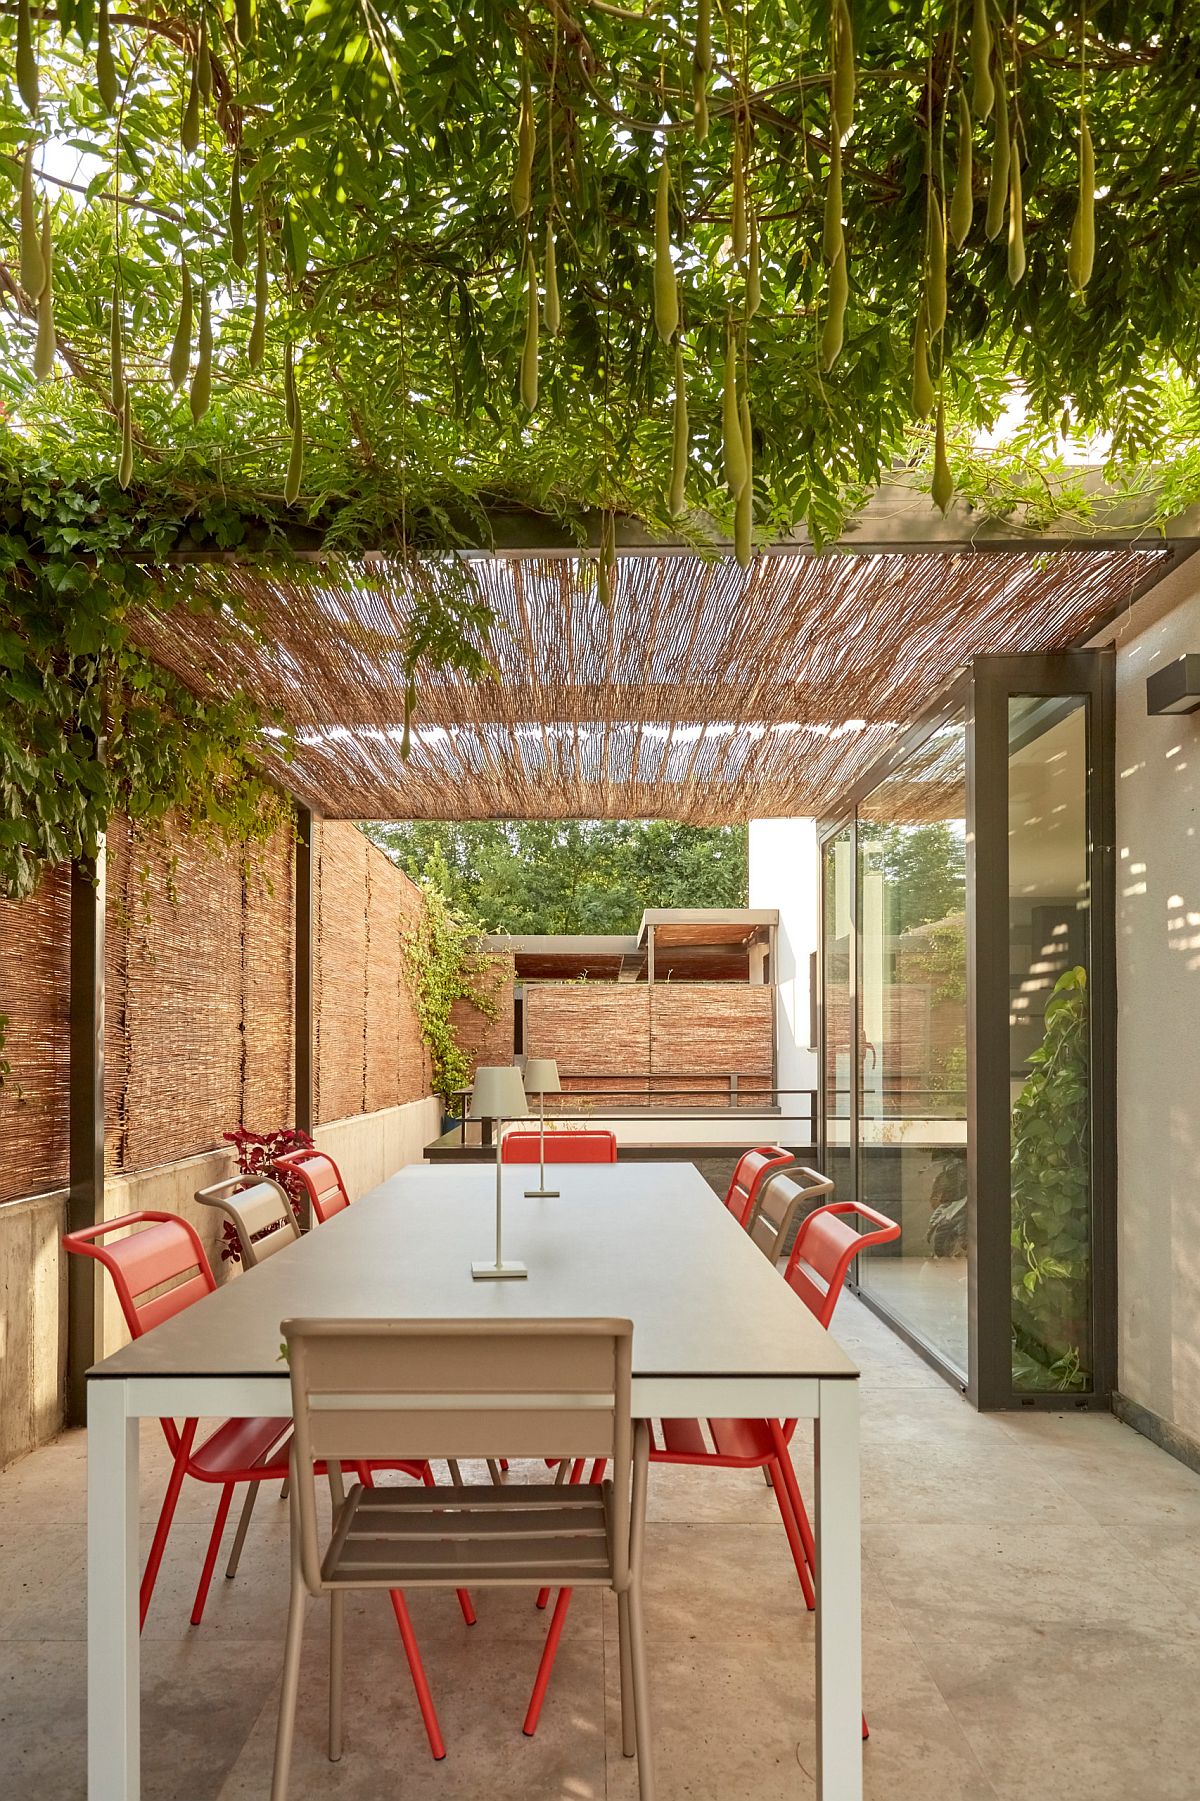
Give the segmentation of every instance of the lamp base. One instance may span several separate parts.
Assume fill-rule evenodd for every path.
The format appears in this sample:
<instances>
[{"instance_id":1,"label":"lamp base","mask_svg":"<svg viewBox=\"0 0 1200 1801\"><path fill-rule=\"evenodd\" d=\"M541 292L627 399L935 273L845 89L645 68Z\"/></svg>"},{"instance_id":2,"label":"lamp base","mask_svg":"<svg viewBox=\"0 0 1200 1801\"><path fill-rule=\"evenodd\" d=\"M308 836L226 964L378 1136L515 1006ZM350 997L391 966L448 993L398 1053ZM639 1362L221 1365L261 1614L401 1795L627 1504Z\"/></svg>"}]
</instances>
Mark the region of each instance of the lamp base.
<instances>
[{"instance_id":1,"label":"lamp base","mask_svg":"<svg viewBox=\"0 0 1200 1801\"><path fill-rule=\"evenodd\" d=\"M527 1267L520 1262L504 1261L499 1263L492 1261L472 1261L471 1269L472 1279L479 1280L517 1279L528 1277Z\"/></svg>"},{"instance_id":2,"label":"lamp base","mask_svg":"<svg viewBox=\"0 0 1200 1801\"><path fill-rule=\"evenodd\" d=\"M528 1190L524 1191L525 1198L560 1198L560 1191L550 1190L540 1188L535 1190Z\"/></svg>"}]
</instances>

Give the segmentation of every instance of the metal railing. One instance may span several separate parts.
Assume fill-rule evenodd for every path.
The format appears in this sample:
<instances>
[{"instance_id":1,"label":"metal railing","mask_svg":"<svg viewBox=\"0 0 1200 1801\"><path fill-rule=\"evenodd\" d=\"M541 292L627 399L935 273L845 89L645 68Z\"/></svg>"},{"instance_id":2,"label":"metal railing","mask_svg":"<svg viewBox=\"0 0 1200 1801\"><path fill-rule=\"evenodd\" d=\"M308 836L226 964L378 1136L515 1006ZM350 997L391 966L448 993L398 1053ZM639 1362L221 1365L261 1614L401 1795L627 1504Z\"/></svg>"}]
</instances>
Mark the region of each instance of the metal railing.
<instances>
[{"instance_id":1,"label":"metal railing","mask_svg":"<svg viewBox=\"0 0 1200 1801\"><path fill-rule=\"evenodd\" d=\"M592 1074L561 1071L562 1093L546 1097L546 1118L587 1120L601 1114L652 1117L666 1121L753 1113L755 1109L806 1122L807 1144L817 1144L817 1090L810 1088L780 1088L766 1077L750 1072L674 1072L658 1074ZM465 1128L471 1090L467 1087L452 1092L449 1111ZM803 1103L796 1111L782 1103L798 1098ZM490 1122L485 1122L484 1143L491 1141ZM693 1102L692 1107L678 1106L678 1102ZM702 1084L698 1087L682 1087L682 1083ZM663 1104L677 1102L675 1110Z\"/></svg>"}]
</instances>

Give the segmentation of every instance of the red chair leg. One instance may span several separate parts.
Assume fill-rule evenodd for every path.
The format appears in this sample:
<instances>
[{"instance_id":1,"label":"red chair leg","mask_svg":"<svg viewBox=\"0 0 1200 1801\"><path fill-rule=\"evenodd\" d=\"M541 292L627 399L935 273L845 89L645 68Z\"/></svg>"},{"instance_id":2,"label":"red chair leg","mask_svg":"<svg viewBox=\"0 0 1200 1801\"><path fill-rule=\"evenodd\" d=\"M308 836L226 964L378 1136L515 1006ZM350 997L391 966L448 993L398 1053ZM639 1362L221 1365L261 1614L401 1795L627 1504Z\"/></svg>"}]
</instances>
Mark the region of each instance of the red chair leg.
<instances>
[{"instance_id":1,"label":"red chair leg","mask_svg":"<svg viewBox=\"0 0 1200 1801\"><path fill-rule=\"evenodd\" d=\"M586 1459L577 1459L573 1462L567 1481L571 1484L576 1484L580 1482ZM536 1605L539 1610L545 1610L548 1604L551 1591L548 1587L540 1590L536 1598Z\"/></svg>"},{"instance_id":2,"label":"red chair leg","mask_svg":"<svg viewBox=\"0 0 1200 1801\"><path fill-rule=\"evenodd\" d=\"M533 1736L536 1730L573 1591L567 1587L559 1591L540 1661L523 1728L525 1736ZM593 1483L602 1480L608 1459L598 1458L593 1463L589 1481ZM573 1471L571 1480L577 1482L579 1478Z\"/></svg>"},{"instance_id":3,"label":"red chair leg","mask_svg":"<svg viewBox=\"0 0 1200 1801\"><path fill-rule=\"evenodd\" d=\"M559 1590L545 1641L523 1727L525 1736L533 1736L536 1731L572 1594L572 1589L564 1588Z\"/></svg>"},{"instance_id":4,"label":"red chair leg","mask_svg":"<svg viewBox=\"0 0 1200 1801\"><path fill-rule=\"evenodd\" d=\"M195 1419L184 1422L178 1450L168 1483L140 1587L139 1606L139 1631L143 1628L180 1494L198 1423Z\"/></svg>"},{"instance_id":5,"label":"red chair leg","mask_svg":"<svg viewBox=\"0 0 1200 1801\"><path fill-rule=\"evenodd\" d=\"M198 1626L201 1622L222 1536L227 1519L234 1491L235 1483L229 1482L223 1485L212 1532L191 1615L191 1624Z\"/></svg>"},{"instance_id":6,"label":"red chair leg","mask_svg":"<svg viewBox=\"0 0 1200 1801\"><path fill-rule=\"evenodd\" d=\"M778 1422L769 1422L777 1459L800 1534L806 1559L814 1575L816 1568L815 1540L791 1460L789 1450Z\"/></svg>"},{"instance_id":7,"label":"red chair leg","mask_svg":"<svg viewBox=\"0 0 1200 1801\"><path fill-rule=\"evenodd\" d=\"M800 1583L806 1607L810 1612L815 1610L815 1594L803 1544L797 1521L794 1515L777 1459L768 1466L772 1477L772 1487Z\"/></svg>"},{"instance_id":8,"label":"red chair leg","mask_svg":"<svg viewBox=\"0 0 1200 1801\"><path fill-rule=\"evenodd\" d=\"M446 1753L434 1704L403 1594L398 1590L391 1590L389 1594L401 1636L422 1718L426 1731L432 1755L435 1760L443 1759Z\"/></svg>"}]
</instances>

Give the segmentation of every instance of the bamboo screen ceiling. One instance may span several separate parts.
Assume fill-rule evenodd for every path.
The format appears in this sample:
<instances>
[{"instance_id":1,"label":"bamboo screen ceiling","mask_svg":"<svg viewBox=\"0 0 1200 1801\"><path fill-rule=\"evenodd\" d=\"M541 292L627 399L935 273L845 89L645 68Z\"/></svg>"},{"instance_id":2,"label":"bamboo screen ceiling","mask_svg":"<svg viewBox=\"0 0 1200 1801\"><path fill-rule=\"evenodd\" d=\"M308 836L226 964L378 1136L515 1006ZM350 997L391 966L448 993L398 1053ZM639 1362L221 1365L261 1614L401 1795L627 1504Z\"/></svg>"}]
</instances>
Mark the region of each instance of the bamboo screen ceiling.
<instances>
[{"instance_id":1,"label":"bamboo screen ceiling","mask_svg":"<svg viewBox=\"0 0 1200 1801\"><path fill-rule=\"evenodd\" d=\"M296 729L299 749L283 780L328 816L357 818L668 817L700 824L827 811L897 732L918 717L951 676L975 654L1035 652L1069 646L1109 618L1170 563L1159 549L1075 549L1055 553L982 552L762 557L745 573L731 560L652 554L621 558L607 611L576 559L495 559L461 565L462 577L494 615L487 647L497 678L480 682L427 670L419 675L411 758L401 759L404 634L423 604L400 565L325 564L314 577L256 563L207 566L195 577L203 593L248 607L257 633L234 616L181 608L144 613L137 629L146 649L188 681L204 671L224 692L246 689Z\"/></svg>"}]
</instances>

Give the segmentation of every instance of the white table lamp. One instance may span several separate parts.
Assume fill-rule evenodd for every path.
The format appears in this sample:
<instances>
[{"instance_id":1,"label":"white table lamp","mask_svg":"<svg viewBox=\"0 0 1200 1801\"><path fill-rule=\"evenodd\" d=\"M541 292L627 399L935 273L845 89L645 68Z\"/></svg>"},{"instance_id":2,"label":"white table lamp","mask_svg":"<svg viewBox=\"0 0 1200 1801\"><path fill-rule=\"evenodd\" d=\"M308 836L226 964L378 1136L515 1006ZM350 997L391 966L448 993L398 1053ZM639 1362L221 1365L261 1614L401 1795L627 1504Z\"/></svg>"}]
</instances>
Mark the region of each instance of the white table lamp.
<instances>
[{"instance_id":1,"label":"white table lamp","mask_svg":"<svg viewBox=\"0 0 1200 1801\"><path fill-rule=\"evenodd\" d=\"M514 1065L501 1066L481 1066L475 1071L468 1117L473 1120L492 1119L495 1125L496 1149L496 1194L495 1198L496 1242L494 1262L473 1261L472 1276L478 1280L526 1277L528 1272L524 1263L504 1261L502 1253L502 1155L503 1125L508 1119L529 1117L529 1108L520 1070Z\"/></svg>"},{"instance_id":2,"label":"white table lamp","mask_svg":"<svg viewBox=\"0 0 1200 1801\"><path fill-rule=\"evenodd\" d=\"M557 1198L560 1192L548 1190L545 1185L545 1128L544 1095L562 1093L557 1061L550 1058L529 1058L526 1062L524 1073L524 1089L527 1094L537 1094L539 1101L539 1129L540 1171L539 1188L524 1191L527 1198Z\"/></svg>"}]
</instances>

